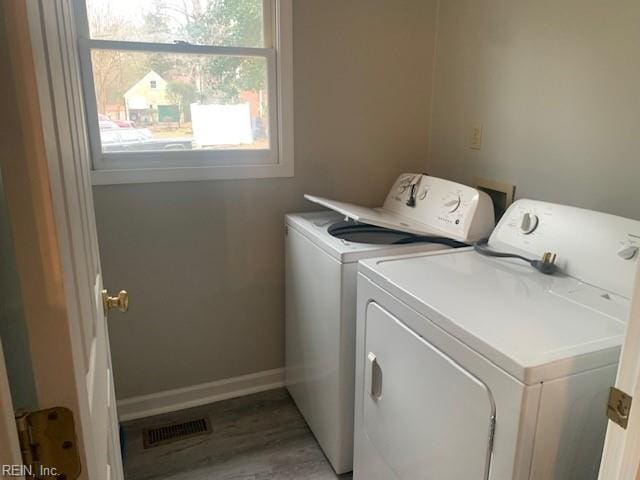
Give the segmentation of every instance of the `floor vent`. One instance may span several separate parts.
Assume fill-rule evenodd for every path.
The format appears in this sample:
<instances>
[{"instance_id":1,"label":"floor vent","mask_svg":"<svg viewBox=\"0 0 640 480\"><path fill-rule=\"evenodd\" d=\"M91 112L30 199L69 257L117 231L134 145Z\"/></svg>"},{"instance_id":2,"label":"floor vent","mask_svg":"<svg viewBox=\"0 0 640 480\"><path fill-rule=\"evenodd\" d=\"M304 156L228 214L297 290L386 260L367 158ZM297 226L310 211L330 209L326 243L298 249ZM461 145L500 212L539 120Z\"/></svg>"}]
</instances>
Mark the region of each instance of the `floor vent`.
<instances>
[{"instance_id":1,"label":"floor vent","mask_svg":"<svg viewBox=\"0 0 640 480\"><path fill-rule=\"evenodd\" d=\"M197 436L207 435L211 433L211 427L208 418L197 418L192 420L176 423L166 424L151 428L147 428L143 430L143 434L144 448L146 449L166 444L180 441Z\"/></svg>"}]
</instances>

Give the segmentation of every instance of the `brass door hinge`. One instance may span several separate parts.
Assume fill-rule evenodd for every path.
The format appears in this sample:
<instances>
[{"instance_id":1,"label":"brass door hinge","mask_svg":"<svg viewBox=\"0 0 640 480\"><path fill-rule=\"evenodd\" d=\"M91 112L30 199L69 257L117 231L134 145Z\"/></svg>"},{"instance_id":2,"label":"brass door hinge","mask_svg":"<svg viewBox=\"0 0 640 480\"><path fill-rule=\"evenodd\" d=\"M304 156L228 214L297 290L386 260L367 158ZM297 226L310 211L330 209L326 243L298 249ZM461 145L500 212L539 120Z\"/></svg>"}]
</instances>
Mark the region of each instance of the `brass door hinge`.
<instances>
[{"instance_id":1,"label":"brass door hinge","mask_svg":"<svg viewBox=\"0 0 640 480\"><path fill-rule=\"evenodd\" d=\"M32 412L21 412L16 415L16 423L24 467L24 473L27 478L34 478L40 480L75 480L80 476L81 466L74 426L73 414L69 409L61 407L55 407L48 409Z\"/></svg>"},{"instance_id":2,"label":"brass door hinge","mask_svg":"<svg viewBox=\"0 0 640 480\"><path fill-rule=\"evenodd\" d=\"M612 386L610 390L607 407L607 415L609 419L623 428L626 429L628 424L629 416L632 404L632 397L628 395L624 392Z\"/></svg>"}]
</instances>

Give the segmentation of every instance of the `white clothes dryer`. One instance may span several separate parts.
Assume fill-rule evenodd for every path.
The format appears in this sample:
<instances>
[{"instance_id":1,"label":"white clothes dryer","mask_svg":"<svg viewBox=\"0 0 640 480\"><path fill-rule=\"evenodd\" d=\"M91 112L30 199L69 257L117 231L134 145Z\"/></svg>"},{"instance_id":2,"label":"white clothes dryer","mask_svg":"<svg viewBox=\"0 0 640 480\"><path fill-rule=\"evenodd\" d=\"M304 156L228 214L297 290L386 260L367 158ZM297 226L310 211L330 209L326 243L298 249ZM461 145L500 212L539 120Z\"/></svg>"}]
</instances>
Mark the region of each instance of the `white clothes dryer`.
<instances>
[{"instance_id":1,"label":"white clothes dryer","mask_svg":"<svg viewBox=\"0 0 640 480\"><path fill-rule=\"evenodd\" d=\"M487 249L533 260L544 258L549 265L553 257L544 252L557 253L558 272L547 276L520 259L488 257L471 248L362 260L358 277L355 433L355 480L429 479L444 480L596 480L606 430L606 406L609 387L613 385L625 330L640 241L640 222L591 211L522 199L511 206L490 237Z\"/></svg>"}]
</instances>

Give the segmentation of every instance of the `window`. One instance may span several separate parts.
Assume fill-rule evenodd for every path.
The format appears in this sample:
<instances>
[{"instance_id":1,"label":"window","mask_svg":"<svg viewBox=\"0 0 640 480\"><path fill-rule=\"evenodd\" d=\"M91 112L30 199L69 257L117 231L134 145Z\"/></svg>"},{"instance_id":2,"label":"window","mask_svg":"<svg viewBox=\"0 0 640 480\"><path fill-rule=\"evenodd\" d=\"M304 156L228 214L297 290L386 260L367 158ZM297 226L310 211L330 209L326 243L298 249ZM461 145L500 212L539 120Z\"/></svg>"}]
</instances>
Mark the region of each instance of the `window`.
<instances>
[{"instance_id":1,"label":"window","mask_svg":"<svg viewBox=\"0 0 640 480\"><path fill-rule=\"evenodd\" d=\"M95 184L208 179L289 176L293 173L291 38L291 0L76 0L81 68L93 164L93 180Z\"/></svg>"}]
</instances>

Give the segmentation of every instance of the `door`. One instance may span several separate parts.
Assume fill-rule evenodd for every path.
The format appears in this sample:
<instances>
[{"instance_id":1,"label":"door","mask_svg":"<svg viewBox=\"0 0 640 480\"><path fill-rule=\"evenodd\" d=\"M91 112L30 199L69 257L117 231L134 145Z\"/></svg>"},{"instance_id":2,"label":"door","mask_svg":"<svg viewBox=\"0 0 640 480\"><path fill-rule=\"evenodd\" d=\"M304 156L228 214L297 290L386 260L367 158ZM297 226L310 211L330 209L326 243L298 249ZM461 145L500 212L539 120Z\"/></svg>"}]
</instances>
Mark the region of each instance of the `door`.
<instances>
[{"instance_id":1,"label":"door","mask_svg":"<svg viewBox=\"0 0 640 480\"><path fill-rule=\"evenodd\" d=\"M372 303L367 307L365 342L365 388L363 405L365 433L378 454L397 479L408 480L424 479L431 480L483 480L488 478L495 416L495 405L488 387L407 327L377 304ZM380 479L390 480L382 473Z\"/></svg>"},{"instance_id":2,"label":"door","mask_svg":"<svg viewBox=\"0 0 640 480\"><path fill-rule=\"evenodd\" d=\"M3 96L3 114L0 120L0 159L15 246L15 252L22 293L39 408L66 407L73 411L82 465L81 479L123 479L107 329L102 297L102 282L90 181L88 151L70 0L25 0L0 3L3 37L0 41L10 52L8 61L3 64L0 79ZM4 419L8 408L5 402L2 406ZM5 430L0 438L12 438Z\"/></svg>"},{"instance_id":3,"label":"door","mask_svg":"<svg viewBox=\"0 0 640 480\"><path fill-rule=\"evenodd\" d=\"M610 421L608 426L600 472L599 480L640 480L640 263L639 261L632 301L631 311L616 382L616 387L632 396L634 402L631 407L627 430Z\"/></svg>"}]
</instances>

